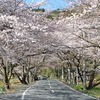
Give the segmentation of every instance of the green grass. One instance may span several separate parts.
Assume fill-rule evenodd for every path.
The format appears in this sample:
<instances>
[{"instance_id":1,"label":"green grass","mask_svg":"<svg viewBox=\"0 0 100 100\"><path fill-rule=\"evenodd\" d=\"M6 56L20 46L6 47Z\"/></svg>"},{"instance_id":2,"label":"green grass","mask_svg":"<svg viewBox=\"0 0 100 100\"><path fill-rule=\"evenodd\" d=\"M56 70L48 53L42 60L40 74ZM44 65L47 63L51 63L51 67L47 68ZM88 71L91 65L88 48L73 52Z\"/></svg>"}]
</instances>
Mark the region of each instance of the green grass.
<instances>
[{"instance_id":1,"label":"green grass","mask_svg":"<svg viewBox=\"0 0 100 100\"><path fill-rule=\"evenodd\" d=\"M15 78L16 79L11 79L10 82L11 85L9 86L11 87L10 91L13 90L16 85L20 84L20 83L19 80ZM4 92L1 90L4 90L4 82L2 81L0 81L0 93ZM15 84L15 82L19 82L19 83Z\"/></svg>"},{"instance_id":2,"label":"green grass","mask_svg":"<svg viewBox=\"0 0 100 100\"><path fill-rule=\"evenodd\" d=\"M4 84L3 81L0 81L0 92L1 94L2 90Z\"/></svg>"},{"instance_id":3,"label":"green grass","mask_svg":"<svg viewBox=\"0 0 100 100\"><path fill-rule=\"evenodd\" d=\"M83 90L83 85L75 85L71 84L70 86L75 89L79 91L87 94L93 97L100 98L100 86L92 88L93 89L87 90Z\"/></svg>"},{"instance_id":4,"label":"green grass","mask_svg":"<svg viewBox=\"0 0 100 100\"><path fill-rule=\"evenodd\" d=\"M83 85L77 85L71 84L70 86L75 89L79 91L83 91Z\"/></svg>"},{"instance_id":5,"label":"green grass","mask_svg":"<svg viewBox=\"0 0 100 100\"><path fill-rule=\"evenodd\" d=\"M87 90L87 94L94 97L99 98L100 98L100 87L94 87L93 89Z\"/></svg>"},{"instance_id":6,"label":"green grass","mask_svg":"<svg viewBox=\"0 0 100 100\"><path fill-rule=\"evenodd\" d=\"M13 84L16 82L21 82L16 78L12 79L11 78L10 83Z\"/></svg>"}]
</instances>

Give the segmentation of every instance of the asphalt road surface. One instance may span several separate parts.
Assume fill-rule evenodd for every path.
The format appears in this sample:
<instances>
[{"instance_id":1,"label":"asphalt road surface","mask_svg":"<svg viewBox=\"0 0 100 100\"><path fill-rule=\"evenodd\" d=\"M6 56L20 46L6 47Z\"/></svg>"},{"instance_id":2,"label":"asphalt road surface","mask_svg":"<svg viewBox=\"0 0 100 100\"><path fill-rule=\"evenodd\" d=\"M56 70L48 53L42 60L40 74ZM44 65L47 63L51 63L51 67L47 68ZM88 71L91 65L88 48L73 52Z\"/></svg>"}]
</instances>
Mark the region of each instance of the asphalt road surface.
<instances>
[{"instance_id":1,"label":"asphalt road surface","mask_svg":"<svg viewBox=\"0 0 100 100\"><path fill-rule=\"evenodd\" d=\"M21 90L13 93L9 93L5 94L4 92L4 94L0 94L0 100L99 100L83 94L70 88L70 87L56 80L39 80L41 81L37 81L34 85L27 87L27 89Z\"/></svg>"},{"instance_id":2,"label":"asphalt road surface","mask_svg":"<svg viewBox=\"0 0 100 100\"><path fill-rule=\"evenodd\" d=\"M91 97L83 94L70 88L70 87L56 80L41 80L39 81L34 85L30 87L25 91L24 91L22 95L21 100L98 100L96 99Z\"/></svg>"}]
</instances>

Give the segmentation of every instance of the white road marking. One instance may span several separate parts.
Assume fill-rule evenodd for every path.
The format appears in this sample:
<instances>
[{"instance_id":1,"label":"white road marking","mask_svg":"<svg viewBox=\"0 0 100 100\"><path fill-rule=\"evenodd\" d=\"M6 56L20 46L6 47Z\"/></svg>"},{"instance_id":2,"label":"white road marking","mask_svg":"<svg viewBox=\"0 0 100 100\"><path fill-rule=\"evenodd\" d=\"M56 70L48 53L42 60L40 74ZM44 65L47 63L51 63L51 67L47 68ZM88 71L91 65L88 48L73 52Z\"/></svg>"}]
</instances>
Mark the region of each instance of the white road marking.
<instances>
[{"instance_id":1,"label":"white road marking","mask_svg":"<svg viewBox=\"0 0 100 100\"><path fill-rule=\"evenodd\" d=\"M51 91L54 93L54 90Z\"/></svg>"},{"instance_id":2,"label":"white road marking","mask_svg":"<svg viewBox=\"0 0 100 100\"><path fill-rule=\"evenodd\" d=\"M26 93L31 87L27 88L29 89L26 89L22 96L21 100L24 100L24 97Z\"/></svg>"},{"instance_id":3,"label":"white road marking","mask_svg":"<svg viewBox=\"0 0 100 100\"><path fill-rule=\"evenodd\" d=\"M52 89L50 82L51 81L48 81L49 83L50 88ZM54 92L54 90L50 90L52 91L53 94Z\"/></svg>"},{"instance_id":4,"label":"white road marking","mask_svg":"<svg viewBox=\"0 0 100 100\"><path fill-rule=\"evenodd\" d=\"M51 85L50 88L52 88Z\"/></svg>"},{"instance_id":5,"label":"white road marking","mask_svg":"<svg viewBox=\"0 0 100 100\"><path fill-rule=\"evenodd\" d=\"M31 87L36 85L37 84L33 85L32 85L23 92L21 100L24 100L25 95L27 91L31 88L33 88ZM38 82L37 81L37 83L38 83Z\"/></svg>"}]
</instances>

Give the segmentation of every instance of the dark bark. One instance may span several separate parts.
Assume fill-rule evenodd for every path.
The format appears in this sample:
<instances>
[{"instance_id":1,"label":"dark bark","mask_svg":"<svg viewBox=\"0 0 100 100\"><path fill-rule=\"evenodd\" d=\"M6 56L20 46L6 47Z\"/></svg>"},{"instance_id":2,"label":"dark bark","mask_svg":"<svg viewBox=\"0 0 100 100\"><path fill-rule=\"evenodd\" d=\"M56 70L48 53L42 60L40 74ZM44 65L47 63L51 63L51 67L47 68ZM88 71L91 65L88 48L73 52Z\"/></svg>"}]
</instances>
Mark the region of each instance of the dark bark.
<instances>
[{"instance_id":1,"label":"dark bark","mask_svg":"<svg viewBox=\"0 0 100 100\"><path fill-rule=\"evenodd\" d=\"M96 85L92 85L95 83L93 83L95 76L97 66L96 61L94 58L93 63L93 70L91 72L89 83L87 89L91 89L97 85L95 84Z\"/></svg>"},{"instance_id":2,"label":"dark bark","mask_svg":"<svg viewBox=\"0 0 100 100\"><path fill-rule=\"evenodd\" d=\"M10 82L12 75L14 67L15 66L11 66L11 71L9 79L9 83Z\"/></svg>"},{"instance_id":3,"label":"dark bark","mask_svg":"<svg viewBox=\"0 0 100 100\"><path fill-rule=\"evenodd\" d=\"M34 78L33 80L34 75L32 71L30 71L31 75L31 82L35 81L34 80Z\"/></svg>"},{"instance_id":4,"label":"dark bark","mask_svg":"<svg viewBox=\"0 0 100 100\"><path fill-rule=\"evenodd\" d=\"M28 75L24 74L22 80L22 84L28 84L26 81L27 76Z\"/></svg>"},{"instance_id":5,"label":"dark bark","mask_svg":"<svg viewBox=\"0 0 100 100\"><path fill-rule=\"evenodd\" d=\"M7 73L6 67L3 67L5 76L5 87L8 89L10 89L8 76Z\"/></svg>"},{"instance_id":6,"label":"dark bark","mask_svg":"<svg viewBox=\"0 0 100 100\"><path fill-rule=\"evenodd\" d=\"M27 75L27 82L30 83L30 78L29 77L31 76Z\"/></svg>"},{"instance_id":7,"label":"dark bark","mask_svg":"<svg viewBox=\"0 0 100 100\"><path fill-rule=\"evenodd\" d=\"M93 88L93 83L95 75L95 71L92 71L90 77L89 83L87 89L89 89Z\"/></svg>"},{"instance_id":8,"label":"dark bark","mask_svg":"<svg viewBox=\"0 0 100 100\"><path fill-rule=\"evenodd\" d=\"M83 84L83 80L81 72L79 69L79 67L77 67L78 72L79 76L81 79L81 80Z\"/></svg>"},{"instance_id":9,"label":"dark bark","mask_svg":"<svg viewBox=\"0 0 100 100\"><path fill-rule=\"evenodd\" d=\"M74 83L77 84L76 77L75 75L74 79Z\"/></svg>"},{"instance_id":10,"label":"dark bark","mask_svg":"<svg viewBox=\"0 0 100 100\"><path fill-rule=\"evenodd\" d=\"M100 85L100 82L93 84L92 88L97 86Z\"/></svg>"},{"instance_id":11,"label":"dark bark","mask_svg":"<svg viewBox=\"0 0 100 100\"><path fill-rule=\"evenodd\" d=\"M26 81L26 76L25 73L21 79L20 76L17 72L16 74L16 71L14 71L17 76L19 80L22 84L28 84Z\"/></svg>"},{"instance_id":12,"label":"dark bark","mask_svg":"<svg viewBox=\"0 0 100 100\"><path fill-rule=\"evenodd\" d=\"M75 56L74 54L74 58L73 61L75 65L77 68L78 73L80 78L81 78L82 84L83 82L82 74L79 68L80 67L81 59L81 55L78 59L76 54ZM75 60L76 58L77 62L76 64Z\"/></svg>"}]
</instances>

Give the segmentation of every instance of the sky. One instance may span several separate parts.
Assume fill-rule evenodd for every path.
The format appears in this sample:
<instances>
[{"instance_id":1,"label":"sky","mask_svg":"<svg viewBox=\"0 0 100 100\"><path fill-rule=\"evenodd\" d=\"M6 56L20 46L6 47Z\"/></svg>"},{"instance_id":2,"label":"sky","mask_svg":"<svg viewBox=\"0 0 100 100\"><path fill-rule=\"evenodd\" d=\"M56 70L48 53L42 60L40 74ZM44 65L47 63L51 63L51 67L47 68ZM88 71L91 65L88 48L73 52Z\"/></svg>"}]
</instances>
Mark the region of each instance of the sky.
<instances>
[{"instance_id":1,"label":"sky","mask_svg":"<svg viewBox=\"0 0 100 100\"><path fill-rule=\"evenodd\" d=\"M68 1L67 3L68 0L48 0L48 2L47 0L43 6L40 6L40 8L43 8L49 10L54 10L59 8L60 9L66 8L68 4ZM33 0L24 0L29 3L30 2ZM42 0L34 0L34 2L40 1Z\"/></svg>"}]
</instances>

